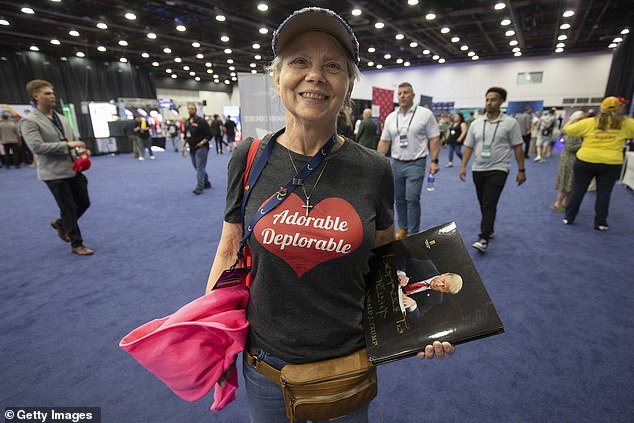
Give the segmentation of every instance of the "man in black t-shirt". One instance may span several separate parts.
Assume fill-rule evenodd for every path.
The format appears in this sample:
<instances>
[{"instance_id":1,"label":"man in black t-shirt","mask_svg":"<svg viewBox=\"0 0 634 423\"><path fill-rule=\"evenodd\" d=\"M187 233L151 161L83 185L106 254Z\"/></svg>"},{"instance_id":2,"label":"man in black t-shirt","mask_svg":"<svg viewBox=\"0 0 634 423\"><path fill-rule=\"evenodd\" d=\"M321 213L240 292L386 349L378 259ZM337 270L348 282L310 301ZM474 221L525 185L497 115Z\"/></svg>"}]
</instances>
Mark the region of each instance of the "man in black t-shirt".
<instances>
[{"instance_id":1,"label":"man in black t-shirt","mask_svg":"<svg viewBox=\"0 0 634 423\"><path fill-rule=\"evenodd\" d=\"M212 137L212 133L210 127L204 119L196 114L197 109L195 105L191 104L188 107L189 116L184 125L185 135L182 147L182 154L184 158L186 154L185 144L189 144L190 154L192 164L196 171L197 179L197 184L195 188L192 192L197 195L200 195L204 189L211 187L206 170L206 166L209 149L209 141Z\"/></svg>"},{"instance_id":2,"label":"man in black t-shirt","mask_svg":"<svg viewBox=\"0 0 634 423\"><path fill-rule=\"evenodd\" d=\"M227 115L224 125L225 132L227 137L227 141L229 150L231 153L233 150L235 138L236 124L233 120L232 120L230 115Z\"/></svg>"},{"instance_id":3,"label":"man in black t-shirt","mask_svg":"<svg viewBox=\"0 0 634 423\"><path fill-rule=\"evenodd\" d=\"M211 133L215 142L216 152L218 154L223 154L222 144L223 145L222 139L223 131L223 122L219 118L219 114L214 114L213 119L211 123Z\"/></svg>"}]
</instances>

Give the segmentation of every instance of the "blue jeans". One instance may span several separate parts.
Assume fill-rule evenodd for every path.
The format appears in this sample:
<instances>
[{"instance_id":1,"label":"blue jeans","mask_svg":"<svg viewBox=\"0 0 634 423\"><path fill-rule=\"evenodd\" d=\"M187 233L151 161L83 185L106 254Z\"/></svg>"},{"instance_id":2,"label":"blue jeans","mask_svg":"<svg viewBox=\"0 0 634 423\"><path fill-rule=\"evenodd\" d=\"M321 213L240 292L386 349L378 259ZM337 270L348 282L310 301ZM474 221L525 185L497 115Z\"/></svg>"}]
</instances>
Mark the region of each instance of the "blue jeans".
<instances>
[{"instance_id":1,"label":"blue jeans","mask_svg":"<svg viewBox=\"0 0 634 423\"><path fill-rule=\"evenodd\" d=\"M285 407L281 387L273 383L244 361L243 364L243 371L248 399L251 423L287 423L288 419L286 415ZM340 423L368 423L368 416L369 404L346 416L336 419L335 422ZM280 369L287 363L281 359L259 349L255 349L255 355L259 360L263 361L276 368ZM306 421L297 421L299 423Z\"/></svg>"},{"instance_id":2,"label":"blue jeans","mask_svg":"<svg viewBox=\"0 0 634 423\"><path fill-rule=\"evenodd\" d=\"M171 143L174 150L174 151L178 151L179 147L179 146L181 143L180 137L177 135L173 135L175 136L168 136L166 140L167 141L168 141Z\"/></svg>"},{"instance_id":3,"label":"blue jeans","mask_svg":"<svg viewBox=\"0 0 634 423\"><path fill-rule=\"evenodd\" d=\"M405 162L404 161L392 160L392 166L395 182L395 201L399 228L406 228L410 234L417 233L420 227L420 221L421 209L420 198L426 170L426 158L422 158L417 160Z\"/></svg>"},{"instance_id":4,"label":"blue jeans","mask_svg":"<svg viewBox=\"0 0 634 423\"><path fill-rule=\"evenodd\" d=\"M460 159L462 159L462 154L461 150L462 144L449 144L448 147L448 153L449 157L448 158L449 162L453 162L454 151Z\"/></svg>"},{"instance_id":5,"label":"blue jeans","mask_svg":"<svg viewBox=\"0 0 634 423\"><path fill-rule=\"evenodd\" d=\"M196 171L197 181L197 188L204 189L205 184L208 180L208 176L206 172L206 167L209 149L210 148L206 145L196 149L190 153L192 164Z\"/></svg>"}]
</instances>

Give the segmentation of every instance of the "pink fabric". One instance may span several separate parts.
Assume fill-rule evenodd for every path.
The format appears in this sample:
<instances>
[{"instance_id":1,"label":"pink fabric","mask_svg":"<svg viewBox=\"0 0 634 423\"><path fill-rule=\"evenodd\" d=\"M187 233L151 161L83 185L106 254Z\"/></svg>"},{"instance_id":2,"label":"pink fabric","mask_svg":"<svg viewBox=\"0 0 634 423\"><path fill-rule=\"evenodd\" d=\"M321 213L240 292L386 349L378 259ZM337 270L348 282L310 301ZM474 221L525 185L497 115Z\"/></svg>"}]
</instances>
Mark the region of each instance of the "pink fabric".
<instances>
[{"instance_id":1,"label":"pink fabric","mask_svg":"<svg viewBox=\"0 0 634 423\"><path fill-rule=\"evenodd\" d=\"M119 346L133 356L138 362L162 381L177 395L187 401L195 401L207 394L216 385L211 411L219 411L235 399L238 382L237 369L234 367L225 385L221 386L217 384L218 379L234 362L236 355L245 348L248 326L245 309L248 302L248 290L244 284L212 291L208 294L187 304L170 316L151 321L132 331L120 341Z\"/></svg>"}]
</instances>

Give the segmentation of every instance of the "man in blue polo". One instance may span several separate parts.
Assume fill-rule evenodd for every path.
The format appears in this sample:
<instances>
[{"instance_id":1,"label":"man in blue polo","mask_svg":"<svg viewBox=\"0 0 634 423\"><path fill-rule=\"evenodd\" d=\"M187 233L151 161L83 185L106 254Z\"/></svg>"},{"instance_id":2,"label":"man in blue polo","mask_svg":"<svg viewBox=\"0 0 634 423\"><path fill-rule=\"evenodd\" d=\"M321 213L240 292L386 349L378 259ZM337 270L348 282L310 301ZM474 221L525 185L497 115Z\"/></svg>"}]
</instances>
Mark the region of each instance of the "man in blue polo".
<instances>
[{"instance_id":1,"label":"man in blue polo","mask_svg":"<svg viewBox=\"0 0 634 423\"><path fill-rule=\"evenodd\" d=\"M430 174L435 174L439 171L438 156L440 151L439 128L433 113L429 109L414 105L415 95L411 83L403 82L398 87L397 93L399 108L387 116L377 150L384 154L390 153L395 182L395 200L399 229L396 234L396 239L403 239L409 234L413 234L419 231L421 210L420 197L425 175L427 155L431 154Z\"/></svg>"},{"instance_id":2,"label":"man in blue polo","mask_svg":"<svg viewBox=\"0 0 634 423\"><path fill-rule=\"evenodd\" d=\"M465 182L467 165L473 153L475 158L472 168L472 174L476 189L482 217L479 239L471 245L482 253L487 251L489 240L494 236L494 225L498 202L510 170L511 151L515 156L518 166L518 173L516 179L518 185L524 184L526 178L524 164L524 154L522 148L523 140L519 124L515 119L501 112L501 106L506 100L507 93L505 89L498 87L492 87L487 91L485 99L485 109L486 113L474 121L470 127L464 142L463 158L459 176L461 180Z\"/></svg>"}]
</instances>

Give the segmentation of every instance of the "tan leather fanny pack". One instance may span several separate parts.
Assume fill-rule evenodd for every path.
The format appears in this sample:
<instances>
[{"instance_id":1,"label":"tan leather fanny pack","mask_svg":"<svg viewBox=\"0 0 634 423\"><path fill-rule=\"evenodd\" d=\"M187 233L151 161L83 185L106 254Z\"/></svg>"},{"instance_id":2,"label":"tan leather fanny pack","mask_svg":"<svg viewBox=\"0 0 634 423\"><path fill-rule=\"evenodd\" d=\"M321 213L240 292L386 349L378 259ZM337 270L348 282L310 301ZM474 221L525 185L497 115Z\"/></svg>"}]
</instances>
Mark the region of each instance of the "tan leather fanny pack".
<instances>
[{"instance_id":1,"label":"tan leather fanny pack","mask_svg":"<svg viewBox=\"0 0 634 423\"><path fill-rule=\"evenodd\" d=\"M377 385L376 368L369 362L366 348L348 355L328 360L302 364L287 364L280 371L253 356L249 351L245 350L245 358L247 363L268 379L281 386L285 403L287 416L291 422L298 420L327 420L337 418L348 414L360 408L371 401L377 395Z\"/></svg>"}]
</instances>

